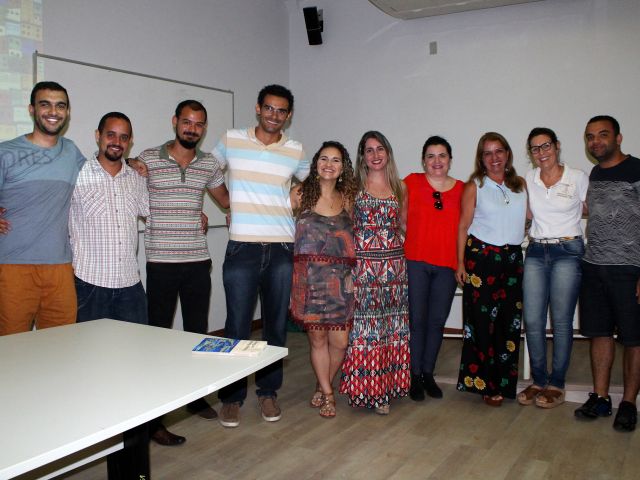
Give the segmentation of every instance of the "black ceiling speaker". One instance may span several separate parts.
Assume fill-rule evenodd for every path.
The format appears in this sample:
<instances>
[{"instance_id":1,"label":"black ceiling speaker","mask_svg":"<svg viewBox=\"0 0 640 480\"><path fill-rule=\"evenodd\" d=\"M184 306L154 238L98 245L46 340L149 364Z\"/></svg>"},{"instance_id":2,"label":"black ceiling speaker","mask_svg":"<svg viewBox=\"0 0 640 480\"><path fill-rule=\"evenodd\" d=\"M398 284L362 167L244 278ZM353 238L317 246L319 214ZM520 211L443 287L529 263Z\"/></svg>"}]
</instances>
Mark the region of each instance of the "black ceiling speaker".
<instances>
[{"instance_id":1,"label":"black ceiling speaker","mask_svg":"<svg viewBox=\"0 0 640 480\"><path fill-rule=\"evenodd\" d=\"M322 10L318 10L317 7L307 7L303 9L309 45L322 45L322 38L321 34L323 31L323 15Z\"/></svg>"}]
</instances>

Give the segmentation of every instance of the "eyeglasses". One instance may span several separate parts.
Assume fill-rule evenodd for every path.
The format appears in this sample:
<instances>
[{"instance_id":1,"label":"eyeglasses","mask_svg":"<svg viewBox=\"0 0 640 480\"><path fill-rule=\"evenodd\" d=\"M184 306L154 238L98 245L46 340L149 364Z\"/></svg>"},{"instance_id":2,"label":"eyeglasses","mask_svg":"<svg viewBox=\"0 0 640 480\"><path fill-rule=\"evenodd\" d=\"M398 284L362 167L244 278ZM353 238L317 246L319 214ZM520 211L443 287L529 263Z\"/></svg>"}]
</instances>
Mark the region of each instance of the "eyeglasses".
<instances>
[{"instance_id":1,"label":"eyeglasses","mask_svg":"<svg viewBox=\"0 0 640 480\"><path fill-rule=\"evenodd\" d=\"M507 204L507 206L510 202L510 198L506 192L501 186L496 183L496 187L500 190L503 195L505 204Z\"/></svg>"},{"instance_id":2,"label":"eyeglasses","mask_svg":"<svg viewBox=\"0 0 640 480\"><path fill-rule=\"evenodd\" d=\"M275 113L277 116L282 117L286 116L289 112L288 109L281 108L277 108L273 106L268 104L264 104L262 107L263 110L268 113Z\"/></svg>"},{"instance_id":3,"label":"eyeglasses","mask_svg":"<svg viewBox=\"0 0 640 480\"><path fill-rule=\"evenodd\" d=\"M432 194L433 199L435 200L434 204L434 208L438 210L442 210L443 209L443 205L442 201L441 192L435 190Z\"/></svg>"},{"instance_id":4,"label":"eyeglasses","mask_svg":"<svg viewBox=\"0 0 640 480\"><path fill-rule=\"evenodd\" d=\"M540 153L542 151L547 151L551 150L552 142L545 142L545 143L538 145L533 145L529 147L530 153L535 155Z\"/></svg>"}]
</instances>

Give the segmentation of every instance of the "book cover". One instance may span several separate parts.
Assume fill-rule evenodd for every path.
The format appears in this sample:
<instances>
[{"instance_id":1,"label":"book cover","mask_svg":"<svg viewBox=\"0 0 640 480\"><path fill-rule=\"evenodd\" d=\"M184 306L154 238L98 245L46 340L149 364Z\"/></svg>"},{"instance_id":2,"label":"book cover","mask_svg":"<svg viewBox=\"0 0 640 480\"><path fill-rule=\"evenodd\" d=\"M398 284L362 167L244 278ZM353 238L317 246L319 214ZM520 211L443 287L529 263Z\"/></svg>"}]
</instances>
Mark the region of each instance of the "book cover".
<instances>
[{"instance_id":1,"label":"book cover","mask_svg":"<svg viewBox=\"0 0 640 480\"><path fill-rule=\"evenodd\" d=\"M204 354L211 354L237 356L257 356L267 345L267 341L229 339L217 337L206 337L197 345L192 349L193 353Z\"/></svg>"}]
</instances>

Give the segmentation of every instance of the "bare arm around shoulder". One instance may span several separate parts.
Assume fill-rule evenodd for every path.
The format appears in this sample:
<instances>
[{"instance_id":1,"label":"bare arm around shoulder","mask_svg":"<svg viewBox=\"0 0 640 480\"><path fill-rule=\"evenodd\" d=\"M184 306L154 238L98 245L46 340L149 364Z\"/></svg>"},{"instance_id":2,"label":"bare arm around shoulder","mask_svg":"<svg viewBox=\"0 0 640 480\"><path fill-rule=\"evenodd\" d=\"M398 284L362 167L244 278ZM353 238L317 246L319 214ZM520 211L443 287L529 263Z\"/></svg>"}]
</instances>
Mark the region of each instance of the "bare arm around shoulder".
<instances>
[{"instance_id":1,"label":"bare arm around shoulder","mask_svg":"<svg viewBox=\"0 0 640 480\"><path fill-rule=\"evenodd\" d=\"M468 234L468 230L473 220L476 204L477 185L472 181L466 183L463 191L461 203L461 212L457 243L457 247L458 267L456 273L456 279L459 285L463 285L467 278L467 273L465 268L464 257L465 248Z\"/></svg>"},{"instance_id":2,"label":"bare arm around shoulder","mask_svg":"<svg viewBox=\"0 0 640 480\"><path fill-rule=\"evenodd\" d=\"M297 184L291 188L290 193L290 202L293 213L296 215L301 207L302 203L302 184Z\"/></svg>"},{"instance_id":3,"label":"bare arm around shoulder","mask_svg":"<svg viewBox=\"0 0 640 480\"><path fill-rule=\"evenodd\" d=\"M228 189L224 183L214 188L208 188L208 190L211 195L221 208L226 209L230 209L230 199Z\"/></svg>"},{"instance_id":4,"label":"bare arm around shoulder","mask_svg":"<svg viewBox=\"0 0 640 480\"><path fill-rule=\"evenodd\" d=\"M403 231L406 231L407 220L408 204L408 190L406 185L403 180L401 183L403 194L403 200L400 215L401 227Z\"/></svg>"},{"instance_id":5,"label":"bare arm around shoulder","mask_svg":"<svg viewBox=\"0 0 640 480\"><path fill-rule=\"evenodd\" d=\"M10 230L10 222L4 218L3 217L6 210L5 208L0 207L0 234L7 234Z\"/></svg>"},{"instance_id":6,"label":"bare arm around shoulder","mask_svg":"<svg viewBox=\"0 0 640 480\"><path fill-rule=\"evenodd\" d=\"M144 177L148 177L148 167L143 161L138 158L127 158L126 163L132 168L140 175Z\"/></svg>"}]
</instances>

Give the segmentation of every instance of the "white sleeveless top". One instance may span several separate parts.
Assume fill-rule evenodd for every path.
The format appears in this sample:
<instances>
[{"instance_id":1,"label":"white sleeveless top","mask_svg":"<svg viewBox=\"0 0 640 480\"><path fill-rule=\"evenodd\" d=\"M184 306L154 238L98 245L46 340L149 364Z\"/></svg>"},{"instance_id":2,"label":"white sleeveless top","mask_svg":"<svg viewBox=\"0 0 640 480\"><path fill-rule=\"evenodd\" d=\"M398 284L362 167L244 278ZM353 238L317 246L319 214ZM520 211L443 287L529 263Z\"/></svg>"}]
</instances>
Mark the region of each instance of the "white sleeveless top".
<instances>
[{"instance_id":1,"label":"white sleeveless top","mask_svg":"<svg viewBox=\"0 0 640 480\"><path fill-rule=\"evenodd\" d=\"M504 183L498 184L489 178L484 176L484 184L481 188L477 179L476 182L477 187L476 206L473 220L468 233L489 244L499 246L508 244L513 245L520 245L524 239L527 202L527 194L525 189L518 193L511 191Z\"/></svg>"}]
</instances>

